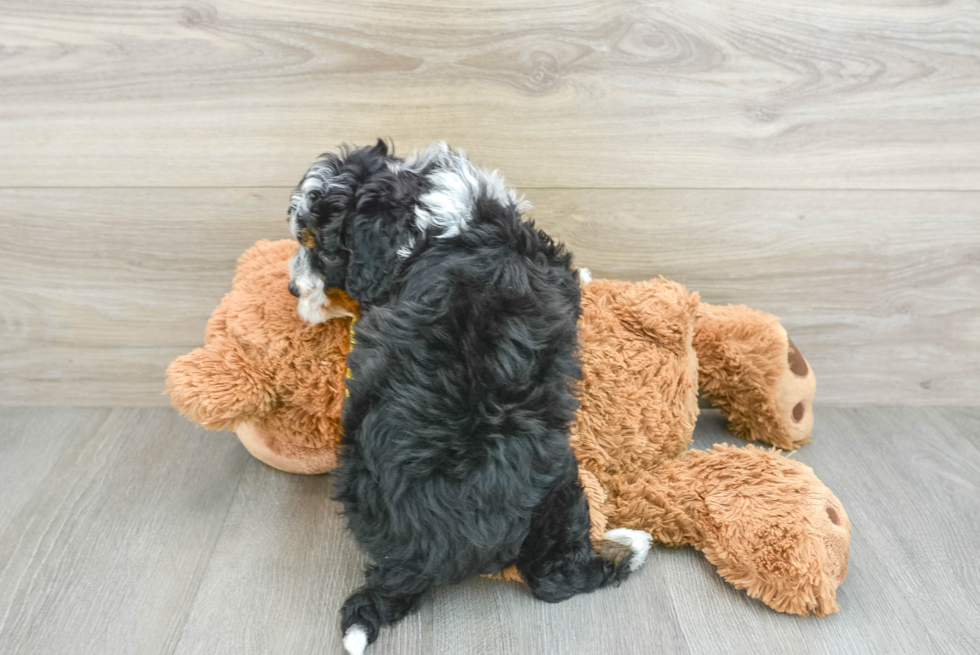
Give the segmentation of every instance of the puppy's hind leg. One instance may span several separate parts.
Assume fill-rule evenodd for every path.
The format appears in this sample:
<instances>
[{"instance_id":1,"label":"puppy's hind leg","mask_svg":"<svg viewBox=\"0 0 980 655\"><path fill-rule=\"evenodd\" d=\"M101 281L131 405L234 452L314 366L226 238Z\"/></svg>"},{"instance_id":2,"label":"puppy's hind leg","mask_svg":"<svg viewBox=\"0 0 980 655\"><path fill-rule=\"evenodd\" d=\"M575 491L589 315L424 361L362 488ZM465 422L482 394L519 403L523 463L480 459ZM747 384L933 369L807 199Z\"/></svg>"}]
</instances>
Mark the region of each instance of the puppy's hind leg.
<instances>
[{"instance_id":1,"label":"puppy's hind leg","mask_svg":"<svg viewBox=\"0 0 980 655\"><path fill-rule=\"evenodd\" d=\"M545 499L535 510L529 533L522 545L516 565L533 594L540 599L550 602L559 602L577 594L589 592L612 583L619 583L642 564L649 550L652 538L648 533L635 530L619 529L606 532L606 538L600 545L601 556L595 552L589 538L590 523L587 499L578 481L573 458L571 472L556 483Z\"/></svg>"},{"instance_id":2,"label":"puppy's hind leg","mask_svg":"<svg viewBox=\"0 0 980 655\"><path fill-rule=\"evenodd\" d=\"M370 566L366 572L366 584L348 598L341 609L341 624L344 648L349 655L361 655L369 644L375 641L382 627L399 621L416 608L423 594L431 587L431 583L413 574L403 572L391 567Z\"/></svg>"}]
</instances>

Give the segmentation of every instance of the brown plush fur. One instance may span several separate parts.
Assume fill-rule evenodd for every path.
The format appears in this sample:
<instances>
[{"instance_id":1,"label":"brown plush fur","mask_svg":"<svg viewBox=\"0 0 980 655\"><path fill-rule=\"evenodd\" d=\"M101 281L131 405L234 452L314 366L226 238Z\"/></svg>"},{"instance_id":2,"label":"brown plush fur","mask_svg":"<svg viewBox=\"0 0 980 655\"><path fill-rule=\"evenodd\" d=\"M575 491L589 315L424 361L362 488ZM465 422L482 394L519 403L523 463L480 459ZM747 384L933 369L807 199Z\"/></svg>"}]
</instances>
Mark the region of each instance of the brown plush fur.
<instances>
[{"instance_id":1,"label":"brown plush fur","mask_svg":"<svg viewBox=\"0 0 980 655\"><path fill-rule=\"evenodd\" d=\"M175 360L167 369L167 388L174 406L196 423L213 430L235 430L252 455L277 468L296 473L322 473L336 467L336 448L339 443L339 414L342 406L351 316L357 313L357 304L341 292L333 291L332 305L337 318L318 325L307 325L296 314L296 299L288 292L288 260L298 247L294 241L260 241L240 258L232 287L210 319L205 332L205 346Z\"/></svg>"},{"instance_id":2,"label":"brown plush fur","mask_svg":"<svg viewBox=\"0 0 980 655\"><path fill-rule=\"evenodd\" d=\"M580 465L580 479L589 498L594 540L613 526L646 530L666 546L692 546L702 551L727 581L780 611L821 616L836 611L835 591L845 576L851 525L841 504L808 467L774 452L754 447L717 446L709 451L688 451L698 411L698 386L728 416L731 429L744 438L792 449L809 440L815 382L812 371L774 317L743 307L711 307L676 283L659 279L638 284L598 279L583 286L580 349L583 371L578 412L571 439ZM175 361L168 370L168 387L175 405L191 419L213 429L233 428L252 453L274 467L304 474L333 469L351 319L341 318L310 327L295 314L296 302L286 289L286 261L296 249L295 242L260 243L242 257L233 287L209 322L205 347ZM357 311L349 300L337 295L330 306L343 313ZM512 569L499 577L519 579Z\"/></svg>"},{"instance_id":3,"label":"brown plush fur","mask_svg":"<svg viewBox=\"0 0 980 655\"><path fill-rule=\"evenodd\" d=\"M730 430L745 439L765 442L784 449L794 449L809 441L813 423L812 402L816 385L812 371L775 317L743 306L717 307L702 303L698 309L694 335L694 348L698 354L701 390L727 415ZM789 365L792 356L798 364L795 371Z\"/></svg>"}]
</instances>

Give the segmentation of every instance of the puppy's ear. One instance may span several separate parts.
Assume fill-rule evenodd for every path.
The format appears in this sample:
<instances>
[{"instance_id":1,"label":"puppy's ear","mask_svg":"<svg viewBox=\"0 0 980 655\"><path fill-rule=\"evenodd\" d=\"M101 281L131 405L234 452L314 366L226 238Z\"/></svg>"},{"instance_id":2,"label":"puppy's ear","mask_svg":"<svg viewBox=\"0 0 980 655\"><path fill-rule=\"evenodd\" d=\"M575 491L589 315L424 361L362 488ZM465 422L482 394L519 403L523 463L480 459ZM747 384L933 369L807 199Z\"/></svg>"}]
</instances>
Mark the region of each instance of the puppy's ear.
<instances>
[{"instance_id":1,"label":"puppy's ear","mask_svg":"<svg viewBox=\"0 0 980 655\"><path fill-rule=\"evenodd\" d=\"M350 250L350 256L346 271L346 289L350 296L363 303L374 304L382 301L390 290L395 271L400 261L398 250L408 238L385 217L369 216L357 216L350 224L347 239Z\"/></svg>"},{"instance_id":2,"label":"puppy's ear","mask_svg":"<svg viewBox=\"0 0 980 655\"><path fill-rule=\"evenodd\" d=\"M361 303L372 304L381 303L390 291L397 268L414 242L412 230L415 200L418 194L418 176L407 175L400 178L388 168L388 145L380 138L375 145L360 152L355 163L360 172L358 176L359 183L347 224L345 239L348 256L345 284L347 292Z\"/></svg>"},{"instance_id":3,"label":"puppy's ear","mask_svg":"<svg viewBox=\"0 0 980 655\"><path fill-rule=\"evenodd\" d=\"M380 139L375 145L355 150L344 149L341 156L327 154L312 165L292 198L290 226L299 242L309 250L311 267L325 286L344 289L357 301L369 304L380 302L391 286L391 277L399 263L398 250L413 242L409 232L415 197L410 191L403 190L389 164L388 145Z\"/></svg>"}]
</instances>

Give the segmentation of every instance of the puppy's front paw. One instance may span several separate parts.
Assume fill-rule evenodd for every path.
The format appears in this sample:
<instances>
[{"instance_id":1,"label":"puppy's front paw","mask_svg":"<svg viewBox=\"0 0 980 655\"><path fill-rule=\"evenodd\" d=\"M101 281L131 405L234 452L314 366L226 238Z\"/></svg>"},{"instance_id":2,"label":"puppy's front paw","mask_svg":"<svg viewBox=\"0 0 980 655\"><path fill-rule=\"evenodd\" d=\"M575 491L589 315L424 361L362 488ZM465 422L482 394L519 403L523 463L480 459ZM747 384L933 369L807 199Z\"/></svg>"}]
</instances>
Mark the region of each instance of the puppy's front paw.
<instances>
[{"instance_id":1,"label":"puppy's front paw","mask_svg":"<svg viewBox=\"0 0 980 655\"><path fill-rule=\"evenodd\" d=\"M652 542L652 536L646 532L625 528L618 528L607 531L604 535L604 539L628 546L632 553L629 566L631 571L638 569L644 562L650 550Z\"/></svg>"},{"instance_id":2,"label":"puppy's front paw","mask_svg":"<svg viewBox=\"0 0 980 655\"><path fill-rule=\"evenodd\" d=\"M356 624L349 627L343 638L343 645L345 650L348 655L363 655L368 642L367 631L361 626Z\"/></svg>"}]
</instances>

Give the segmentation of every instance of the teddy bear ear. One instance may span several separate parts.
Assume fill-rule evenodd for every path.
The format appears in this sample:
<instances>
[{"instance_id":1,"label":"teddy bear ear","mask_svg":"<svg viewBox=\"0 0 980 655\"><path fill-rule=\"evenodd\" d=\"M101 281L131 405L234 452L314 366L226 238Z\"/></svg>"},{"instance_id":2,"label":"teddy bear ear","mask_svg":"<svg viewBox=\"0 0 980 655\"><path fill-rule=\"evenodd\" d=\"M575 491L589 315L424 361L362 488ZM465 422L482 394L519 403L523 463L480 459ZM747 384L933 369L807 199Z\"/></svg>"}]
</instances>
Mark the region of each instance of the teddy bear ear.
<instances>
[{"instance_id":1,"label":"teddy bear ear","mask_svg":"<svg viewBox=\"0 0 980 655\"><path fill-rule=\"evenodd\" d=\"M270 379L249 360L238 344L226 338L217 337L204 348L199 348L174 360L167 369L166 376L167 391L175 408L194 422L208 429L232 429L242 421L254 419L268 414L275 398Z\"/></svg>"}]
</instances>

